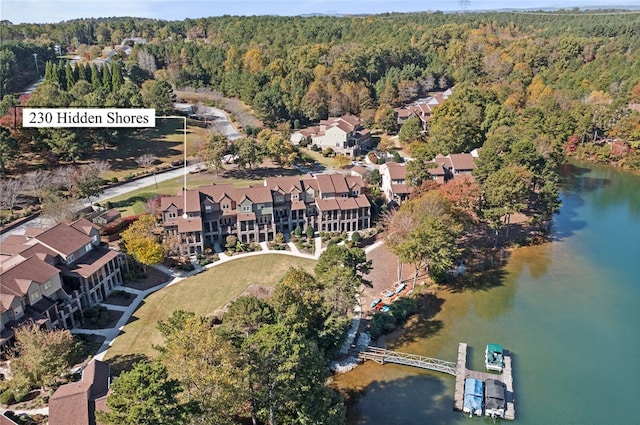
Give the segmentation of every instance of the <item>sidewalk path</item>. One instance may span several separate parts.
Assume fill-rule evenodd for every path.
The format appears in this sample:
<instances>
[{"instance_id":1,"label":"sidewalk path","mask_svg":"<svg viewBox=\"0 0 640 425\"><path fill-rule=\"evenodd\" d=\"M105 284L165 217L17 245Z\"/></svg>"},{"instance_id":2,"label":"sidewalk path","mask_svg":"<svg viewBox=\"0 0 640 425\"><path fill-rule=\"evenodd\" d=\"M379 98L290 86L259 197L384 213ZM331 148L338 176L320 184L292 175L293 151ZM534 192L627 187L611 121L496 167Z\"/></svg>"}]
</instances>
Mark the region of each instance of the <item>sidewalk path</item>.
<instances>
[{"instance_id":1,"label":"sidewalk path","mask_svg":"<svg viewBox=\"0 0 640 425\"><path fill-rule=\"evenodd\" d=\"M95 357L100 360L104 358L109 348L113 343L142 301L150 294L181 281L202 271L237 259L254 256L276 254L317 260L324 250L321 237L315 237L315 254L301 253L293 243L290 251L270 250L267 243L261 243L262 250L230 256L222 252L221 248L217 243L215 247L220 260L185 274L176 274L163 265L154 265L154 267L171 277L164 283L144 291L122 286L115 287L114 290L124 290L137 296L129 306L115 306L106 303L102 304L111 309L124 312L115 327L104 329L87 329L75 328L70 332L78 334L97 334L106 338ZM383 241L378 241L364 249L366 253L382 245ZM352 342L355 334L352 330L345 345L347 348ZM354 322L359 322L360 317L359 310L354 313Z\"/></svg>"}]
</instances>

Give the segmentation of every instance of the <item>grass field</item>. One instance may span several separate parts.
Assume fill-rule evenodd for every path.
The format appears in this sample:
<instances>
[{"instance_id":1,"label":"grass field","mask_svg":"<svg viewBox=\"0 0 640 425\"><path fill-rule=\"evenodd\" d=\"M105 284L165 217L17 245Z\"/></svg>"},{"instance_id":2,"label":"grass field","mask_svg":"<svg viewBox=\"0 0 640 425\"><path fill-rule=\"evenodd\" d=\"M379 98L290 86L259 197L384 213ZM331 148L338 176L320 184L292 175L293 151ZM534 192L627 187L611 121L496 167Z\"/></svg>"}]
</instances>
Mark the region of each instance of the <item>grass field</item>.
<instances>
[{"instance_id":1,"label":"grass field","mask_svg":"<svg viewBox=\"0 0 640 425\"><path fill-rule=\"evenodd\" d=\"M162 164L169 164L173 161L182 159L184 154L184 121L180 119L158 119L155 128L146 129L136 132L133 136L118 142L116 146L109 147L105 149L97 148L91 160L97 159L109 161L111 168L103 178L108 179L115 177L121 178L129 174L144 171L134 159L144 154L155 154L158 158L157 163L153 166L157 167ZM208 136L208 130L199 126L188 120L187 127L187 156L193 156L196 152L197 148Z\"/></svg>"},{"instance_id":2,"label":"grass field","mask_svg":"<svg viewBox=\"0 0 640 425\"><path fill-rule=\"evenodd\" d=\"M311 272L316 261L278 254L266 254L242 258L219 265L148 296L134 313L122 332L107 353L106 358L129 355L134 353L154 356L158 353L152 348L152 344L162 344L162 338L156 328L156 323L167 318L176 310L181 309L195 312L200 315L207 315L222 307L242 293L251 284L274 286L289 267L302 267Z\"/></svg>"}]
</instances>

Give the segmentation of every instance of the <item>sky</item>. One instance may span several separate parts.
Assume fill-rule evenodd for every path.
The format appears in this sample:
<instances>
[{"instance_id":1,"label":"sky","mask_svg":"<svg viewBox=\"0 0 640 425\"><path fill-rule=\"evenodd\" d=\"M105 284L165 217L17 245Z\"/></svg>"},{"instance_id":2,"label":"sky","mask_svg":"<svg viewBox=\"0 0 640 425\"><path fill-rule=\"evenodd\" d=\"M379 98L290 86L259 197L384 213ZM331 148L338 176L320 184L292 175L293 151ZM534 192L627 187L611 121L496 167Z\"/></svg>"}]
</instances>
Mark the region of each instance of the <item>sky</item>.
<instances>
[{"instance_id":1,"label":"sky","mask_svg":"<svg viewBox=\"0 0 640 425\"><path fill-rule=\"evenodd\" d=\"M638 6L638 0L455 0L424 0L420 1L398 0L0 0L0 20L7 20L15 24L22 23L52 23L79 18L117 17L126 16L171 20L227 15L276 15L291 16L317 13L330 14L350 14L398 12L477 10L548 8L563 8L604 6L609 7Z\"/></svg>"}]
</instances>

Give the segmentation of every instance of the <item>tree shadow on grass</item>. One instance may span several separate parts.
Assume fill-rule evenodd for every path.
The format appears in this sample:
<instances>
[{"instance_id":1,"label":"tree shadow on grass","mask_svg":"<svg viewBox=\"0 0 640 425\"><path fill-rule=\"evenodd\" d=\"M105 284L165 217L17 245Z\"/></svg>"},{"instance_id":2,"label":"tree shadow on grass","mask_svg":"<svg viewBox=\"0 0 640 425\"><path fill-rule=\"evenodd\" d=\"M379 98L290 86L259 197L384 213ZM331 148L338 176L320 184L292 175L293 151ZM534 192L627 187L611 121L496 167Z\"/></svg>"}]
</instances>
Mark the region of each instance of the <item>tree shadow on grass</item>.
<instances>
[{"instance_id":1,"label":"tree shadow on grass","mask_svg":"<svg viewBox=\"0 0 640 425\"><path fill-rule=\"evenodd\" d=\"M146 362L150 361L149 357L145 355L141 354L127 354L123 355L117 355L107 360L109 361L111 372L111 377L114 378L120 375L122 372L131 370L133 368L134 364L142 361Z\"/></svg>"},{"instance_id":2,"label":"tree shadow on grass","mask_svg":"<svg viewBox=\"0 0 640 425\"><path fill-rule=\"evenodd\" d=\"M120 201L110 202L111 208L126 208L131 206L139 202L145 203L158 194L152 193L143 193Z\"/></svg>"},{"instance_id":3,"label":"tree shadow on grass","mask_svg":"<svg viewBox=\"0 0 640 425\"><path fill-rule=\"evenodd\" d=\"M228 170L223 173L224 177L228 178L245 179L258 180L269 177L294 176L301 174L297 169L276 168L267 168L245 169L237 168L235 169Z\"/></svg>"}]
</instances>

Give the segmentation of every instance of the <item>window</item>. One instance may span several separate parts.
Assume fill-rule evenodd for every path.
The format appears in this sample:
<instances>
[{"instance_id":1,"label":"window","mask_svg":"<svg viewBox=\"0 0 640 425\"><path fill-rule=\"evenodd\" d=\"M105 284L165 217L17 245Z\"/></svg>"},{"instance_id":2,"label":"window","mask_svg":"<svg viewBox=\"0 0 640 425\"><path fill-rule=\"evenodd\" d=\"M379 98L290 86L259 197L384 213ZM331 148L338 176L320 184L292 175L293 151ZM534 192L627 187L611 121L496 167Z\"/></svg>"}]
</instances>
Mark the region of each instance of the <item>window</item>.
<instances>
[{"instance_id":1,"label":"window","mask_svg":"<svg viewBox=\"0 0 640 425\"><path fill-rule=\"evenodd\" d=\"M275 201L278 202L283 202L283 198L284 199L282 195L276 195L275 197Z\"/></svg>"},{"instance_id":2,"label":"window","mask_svg":"<svg viewBox=\"0 0 640 425\"><path fill-rule=\"evenodd\" d=\"M343 193L342 196L342 198L347 198L348 197L348 193Z\"/></svg>"},{"instance_id":3,"label":"window","mask_svg":"<svg viewBox=\"0 0 640 425\"><path fill-rule=\"evenodd\" d=\"M52 283L51 280L46 280L48 281L44 282L43 286L44 290L47 290L51 288L52 287Z\"/></svg>"},{"instance_id":4,"label":"window","mask_svg":"<svg viewBox=\"0 0 640 425\"><path fill-rule=\"evenodd\" d=\"M70 254L67 258L66 262L68 263L66 264L71 264L75 259L74 254Z\"/></svg>"},{"instance_id":5,"label":"window","mask_svg":"<svg viewBox=\"0 0 640 425\"><path fill-rule=\"evenodd\" d=\"M223 205L222 203L222 209L224 210L228 210L230 207L228 203L224 203Z\"/></svg>"},{"instance_id":6,"label":"window","mask_svg":"<svg viewBox=\"0 0 640 425\"><path fill-rule=\"evenodd\" d=\"M212 206L210 205L205 205L205 211L210 211L212 210Z\"/></svg>"},{"instance_id":7,"label":"window","mask_svg":"<svg viewBox=\"0 0 640 425\"><path fill-rule=\"evenodd\" d=\"M291 198L293 201L297 201L299 199L299 195L297 194L293 194L292 193Z\"/></svg>"},{"instance_id":8,"label":"window","mask_svg":"<svg viewBox=\"0 0 640 425\"><path fill-rule=\"evenodd\" d=\"M21 314L23 310L22 311L22 306L17 306L13 311L13 315L16 317L20 315Z\"/></svg>"},{"instance_id":9,"label":"window","mask_svg":"<svg viewBox=\"0 0 640 425\"><path fill-rule=\"evenodd\" d=\"M91 244L87 244L85 247L85 252L89 252L92 248L92 245Z\"/></svg>"},{"instance_id":10,"label":"window","mask_svg":"<svg viewBox=\"0 0 640 425\"><path fill-rule=\"evenodd\" d=\"M250 212L251 212L251 206L247 205L246 205L242 207L242 211L247 213Z\"/></svg>"},{"instance_id":11,"label":"window","mask_svg":"<svg viewBox=\"0 0 640 425\"><path fill-rule=\"evenodd\" d=\"M41 298L41 295L39 291L37 289L36 291L30 294L29 297L31 304L33 304Z\"/></svg>"},{"instance_id":12,"label":"window","mask_svg":"<svg viewBox=\"0 0 640 425\"><path fill-rule=\"evenodd\" d=\"M177 213L175 212L169 212L168 214L168 218L171 219L172 219L177 217Z\"/></svg>"},{"instance_id":13,"label":"window","mask_svg":"<svg viewBox=\"0 0 640 425\"><path fill-rule=\"evenodd\" d=\"M99 235L97 234L93 236L93 241L94 243L98 243L99 239Z\"/></svg>"}]
</instances>

